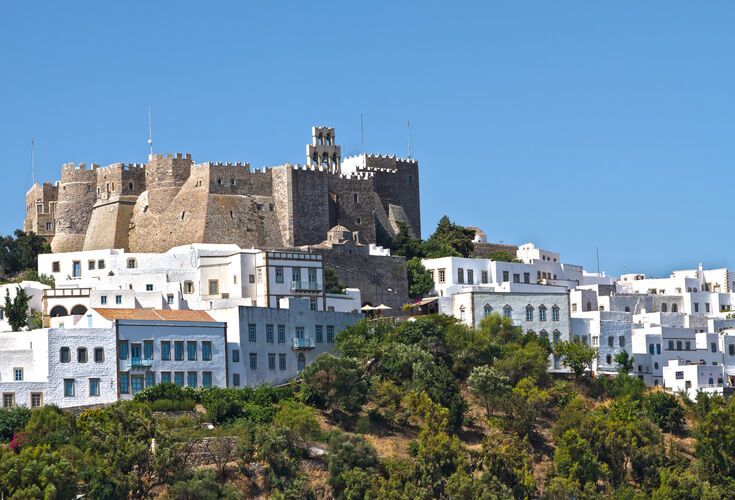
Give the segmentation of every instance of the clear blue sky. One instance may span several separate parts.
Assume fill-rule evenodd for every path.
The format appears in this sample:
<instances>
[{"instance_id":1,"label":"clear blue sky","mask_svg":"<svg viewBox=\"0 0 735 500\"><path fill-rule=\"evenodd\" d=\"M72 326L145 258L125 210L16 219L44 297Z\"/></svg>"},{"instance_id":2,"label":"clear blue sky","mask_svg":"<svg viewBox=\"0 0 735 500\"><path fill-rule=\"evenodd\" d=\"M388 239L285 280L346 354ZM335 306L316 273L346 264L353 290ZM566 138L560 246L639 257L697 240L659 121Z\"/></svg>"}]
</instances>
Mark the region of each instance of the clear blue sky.
<instances>
[{"instance_id":1,"label":"clear blue sky","mask_svg":"<svg viewBox=\"0 0 735 500\"><path fill-rule=\"evenodd\" d=\"M360 150L359 115L364 114L366 150L406 155L406 120L411 119L415 155L421 164L422 214L425 237L444 213L460 224L482 226L494 242L533 243L562 253L562 260L595 268L595 246L599 245L602 268L612 273L637 272L660 274L681 266L734 264L735 231L730 228L735 135L735 2L510 2L250 2L140 2L8 2L0 13L0 160L4 177L0 190L1 233L22 226L25 190L30 186L30 140L36 138L37 180L56 180L63 162L145 161L147 150L147 105L153 108L155 150L162 152L191 152L197 161L248 161L254 166L303 161L311 124L335 125L344 156Z\"/></svg>"}]
</instances>

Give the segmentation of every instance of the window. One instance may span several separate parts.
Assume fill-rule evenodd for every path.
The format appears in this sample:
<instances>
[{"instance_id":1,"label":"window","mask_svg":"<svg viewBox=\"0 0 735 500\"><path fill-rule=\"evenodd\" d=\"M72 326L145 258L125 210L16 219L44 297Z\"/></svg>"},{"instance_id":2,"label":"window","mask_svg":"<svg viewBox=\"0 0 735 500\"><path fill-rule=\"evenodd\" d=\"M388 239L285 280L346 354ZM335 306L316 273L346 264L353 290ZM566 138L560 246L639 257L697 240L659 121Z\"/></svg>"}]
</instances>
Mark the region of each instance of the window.
<instances>
[{"instance_id":1,"label":"window","mask_svg":"<svg viewBox=\"0 0 735 500\"><path fill-rule=\"evenodd\" d=\"M618 340L619 347L624 347L625 345L625 338L624 336L620 336L619 335Z\"/></svg>"},{"instance_id":2,"label":"window","mask_svg":"<svg viewBox=\"0 0 735 500\"><path fill-rule=\"evenodd\" d=\"M459 284L463 284L464 282L464 269L462 268L458 268L457 271L457 281Z\"/></svg>"},{"instance_id":3,"label":"window","mask_svg":"<svg viewBox=\"0 0 735 500\"><path fill-rule=\"evenodd\" d=\"M556 322L560 321L560 309L558 306L554 305L553 307L552 305L552 321Z\"/></svg>"},{"instance_id":4,"label":"window","mask_svg":"<svg viewBox=\"0 0 735 500\"><path fill-rule=\"evenodd\" d=\"M661 306L661 312L667 312L668 308L667 304L666 303L662 303Z\"/></svg>"},{"instance_id":5,"label":"window","mask_svg":"<svg viewBox=\"0 0 735 500\"><path fill-rule=\"evenodd\" d=\"M197 342L195 341L187 341L187 360L190 361L195 361L197 358Z\"/></svg>"},{"instance_id":6,"label":"window","mask_svg":"<svg viewBox=\"0 0 735 500\"><path fill-rule=\"evenodd\" d=\"M334 336L335 338L334 331L334 326L329 325L326 327L327 333L327 343L334 343Z\"/></svg>"},{"instance_id":7,"label":"window","mask_svg":"<svg viewBox=\"0 0 735 500\"><path fill-rule=\"evenodd\" d=\"M735 344L729 344L728 348L729 350L729 355L734 356L735 356Z\"/></svg>"},{"instance_id":8,"label":"window","mask_svg":"<svg viewBox=\"0 0 735 500\"><path fill-rule=\"evenodd\" d=\"M606 364L610 365L611 363L611 355L609 354L607 354L605 360L606 360Z\"/></svg>"},{"instance_id":9,"label":"window","mask_svg":"<svg viewBox=\"0 0 735 500\"><path fill-rule=\"evenodd\" d=\"M184 293L187 294L192 294L194 290L193 282L191 281L185 281L184 284Z\"/></svg>"},{"instance_id":10,"label":"window","mask_svg":"<svg viewBox=\"0 0 735 500\"><path fill-rule=\"evenodd\" d=\"M23 368L15 368L13 369L14 377L14 381L19 382L23 381Z\"/></svg>"},{"instance_id":11,"label":"window","mask_svg":"<svg viewBox=\"0 0 735 500\"><path fill-rule=\"evenodd\" d=\"M274 353L268 353L268 369L271 370L275 370L276 368L276 354Z\"/></svg>"},{"instance_id":12,"label":"window","mask_svg":"<svg viewBox=\"0 0 735 500\"><path fill-rule=\"evenodd\" d=\"M711 352L716 353L717 351L717 343L715 342L711 342Z\"/></svg>"},{"instance_id":13,"label":"window","mask_svg":"<svg viewBox=\"0 0 735 500\"><path fill-rule=\"evenodd\" d=\"M60 271L60 263L59 261L56 261L52 262L52 272L55 273L59 273Z\"/></svg>"},{"instance_id":14,"label":"window","mask_svg":"<svg viewBox=\"0 0 735 500\"><path fill-rule=\"evenodd\" d=\"M257 353L249 353L249 362L250 370L257 370Z\"/></svg>"},{"instance_id":15,"label":"window","mask_svg":"<svg viewBox=\"0 0 735 500\"><path fill-rule=\"evenodd\" d=\"M238 387L240 386L240 374L238 373L234 373L233 376L233 386Z\"/></svg>"},{"instance_id":16,"label":"window","mask_svg":"<svg viewBox=\"0 0 735 500\"><path fill-rule=\"evenodd\" d=\"M67 397L74 397L75 395L75 380L73 379L64 379L64 396Z\"/></svg>"},{"instance_id":17,"label":"window","mask_svg":"<svg viewBox=\"0 0 735 500\"><path fill-rule=\"evenodd\" d=\"M659 364L658 362L654 362L654 369L657 370L659 369Z\"/></svg>"},{"instance_id":18,"label":"window","mask_svg":"<svg viewBox=\"0 0 735 500\"><path fill-rule=\"evenodd\" d=\"M674 350L674 342L673 340L669 340L668 343L668 350Z\"/></svg>"},{"instance_id":19,"label":"window","mask_svg":"<svg viewBox=\"0 0 735 500\"><path fill-rule=\"evenodd\" d=\"M122 304L122 296L120 295L116 295L115 298L115 303L118 305Z\"/></svg>"},{"instance_id":20,"label":"window","mask_svg":"<svg viewBox=\"0 0 735 500\"><path fill-rule=\"evenodd\" d=\"M547 307L542 304L539 308L539 321L547 321Z\"/></svg>"},{"instance_id":21,"label":"window","mask_svg":"<svg viewBox=\"0 0 735 500\"><path fill-rule=\"evenodd\" d=\"M705 303L705 309L708 314L710 311L710 303Z\"/></svg>"},{"instance_id":22,"label":"window","mask_svg":"<svg viewBox=\"0 0 735 500\"><path fill-rule=\"evenodd\" d=\"M101 297L100 295L100 304L102 305L106 305L107 303L107 297L106 295L102 295Z\"/></svg>"},{"instance_id":23,"label":"window","mask_svg":"<svg viewBox=\"0 0 735 500\"><path fill-rule=\"evenodd\" d=\"M304 327L297 327L296 326L295 331L296 338L302 339L305 337L304 332Z\"/></svg>"},{"instance_id":24,"label":"window","mask_svg":"<svg viewBox=\"0 0 735 500\"><path fill-rule=\"evenodd\" d=\"M285 343L285 325L278 325L278 343Z\"/></svg>"},{"instance_id":25,"label":"window","mask_svg":"<svg viewBox=\"0 0 735 500\"><path fill-rule=\"evenodd\" d=\"M206 388L208 388L212 387L212 372L210 371L206 371L202 372L202 386Z\"/></svg>"},{"instance_id":26,"label":"window","mask_svg":"<svg viewBox=\"0 0 735 500\"><path fill-rule=\"evenodd\" d=\"M60 348L60 362L63 363L69 363L70 361L70 348L65 346Z\"/></svg>"},{"instance_id":27,"label":"window","mask_svg":"<svg viewBox=\"0 0 735 500\"><path fill-rule=\"evenodd\" d=\"M312 311L316 311L317 309L317 299L314 297L310 297L310 310Z\"/></svg>"},{"instance_id":28,"label":"window","mask_svg":"<svg viewBox=\"0 0 735 500\"><path fill-rule=\"evenodd\" d=\"M672 304L671 311L671 312L675 313L678 312L678 304Z\"/></svg>"},{"instance_id":29,"label":"window","mask_svg":"<svg viewBox=\"0 0 735 500\"><path fill-rule=\"evenodd\" d=\"M513 282L516 283L520 283L520 274L518 273L514 273L513 276Z\"/></svg>"},{"instance_id":30,"label":"window","mask_svg":"<svg viewBox=\"0 0 735 500\"><path fill-rule=\"evenodd\" d=\"M353 193L353 202L355 203L359 203L359 194L357 193Z\"/></svg>"},{"instance_id":31,"label":"window","mask_svg":"<svg viewBox=\"0 0 735 500\"><path fill-rule=\"evenodd\" d=\"M694 303L694 312L698 312L699 310L699 303Z\"/></svg>"},{"instance_id":32,"label":"window","mask_svg":"<svg viewBox=\"0 0 735 500\"><path fill-rule=\"evenodd\" d=\"M553 342L554 344L558 344L560 342L560 338L561 334L558 330L554 330L553 334Z\"/></svg>"},{"instance_id":33,"label":"window","mask_svg":"<svg viewBox=\"0 0 735 500\"><path fill-rule=\"evenodd\" d=\"M301 272L300 268L296 267L295 267L293 268L292 269L292 282L297 283L297 284L301 282Z\"/></svg>"},{"instance_id":34,"label":"window","mask_svg":"<svg viewBox=\"0 0 735 500\"><path fill-rule=\"evenodd\" d=\"M439 283L445 283L445 269L438 269L438 279Z\"/></svg>"},{"instance_id":35,"label":"window","mask_svg":"<svg viewBox=\"0 0 735 500\"><path fill-rule=\"evenodd\" d=\"M248 327L248 341L253 343L256 342L256 324L249 324Z\"/></svg>"},{"instance_id":36,"label":"window","mask_svg":"<svg viewBox=\"0 0 735 500\"><path fill-rule=\"evenodd\" d=\"M89 381L89 396L95 397L100 396L100 379L98 378L90 378Z\"/></svg>"},{"instance_id":37,"label":"window","mask_svg":"<svg viewBox=\"0 0 735 500\"><path fill-rule=\"evenodd\" d=\"M166 371L162 371L161 373L160 371L160 381L162 384L167 383L171 383L171 372Z\"/></svg>"},{"instance_id":38,"label":"window","mask_svg":"<svg viewBox=\"0 0 735 500\"><path fill-rule=\"evenodd\" d=\"M161 341L160 345L161 355L161 360L167 361L171 360L171 345L170 341Z\"/></svg>"},{"instance_id":39,"label":"window","mask_svg":"<svg viewBox=\"0 0 735 500\"><path fill-rule=\"evenodd\" d=\"M211 341L202 341L202 360L205 361L211 361L212 359L212 345Z\"/></svg>"},{"instance_id":40,"label":"window","mask_svg":"<svg viewBox=\"0 0 735 500\"><path fill-rule=\"evenodd\" d=\"M682 341L678 340L676 342L676 350L682 350Z\"/></svg>"},{"instance_id":41,"label":"window","mask_svg":"<svg viewBox=\"0 0 735 500\"><path fill-rule=\"evenodd\" d=\"M508 305L507 305L503 307L503 317L511 319L512 317L512 308Z\"/></svg>"},{"instance_id":42,"label":"window","mask_svg":"<svg viewBox=\"0 0 735 500\"><path fill-rule=\"evenodd\" d=\"M283 371L286 370L286 354L279 354L279 369Z\"/></svg>"},{"instance_id":43,"label":"window","mask_svg":"<svg viewBox=\"0 0 735 500\"><path fill-rule=\"evenodd\" d=\"M577 310L577 305L575 302L573 305L572 303L571 309L572 307L572 312L576 312Z\"/></svg>"},{"instance_id":44,"label":"window","mask_svg":"<svg viewBox=\"0 0 735 500\"><path fill-rule=\"evenodd\" d=\"M276 283L284 283L283 267L276 267L275 270L275 279Z\"/></svg>"},{"instance_id":45,"label":"window","mask_svg":"<svg viewBox=\"0 0 735 500\"><path fill-rule=\"evenodd\" d=\"M175 341L174 344L174 357L176 361L183 361L184 359L184 342L182 341Z\"/></svg>"},{"instance_id":46,"label":"window","mask_svg":"<svg viewBox=\"0 0 735 500\"><path fill-rule=\"evenodd\" d=\"M173 305L174 303L174 295L172 294L168 294L167 297L167 304L169 305Z\"/></svg>"},{"instance_id":47,"label":"window","mask_svg":"<svg viewBox=\"0 0 735 500\"><path fill-rule=\"evenodd\" d=\"M151 387L155 385L155 372L150 371L145 373L145 383L146 387Z\"/></svg>"},{"instance_id":48,"label":"window","mask_svg":"<svg viewBox=\"0 0 735 500\"><path fill-rule=\"evenodd\" d=\"M530 283L530 273L526 272L524 274L524 283Z\"/></svg>"},{"instance_id":49,"label":"window","mask_svg":"<svg viewBox=\"0 0 735 500\"><path fill-rule=\"evenodd\" d=\"M8 408L16 407L15 406L15 393L3 393L3 407Z\"/></svg>"},{"instance_id":50,"label":"window","mask_svg":"<svg viewBox=\"0 0 735 500\"><path fill-rule=\"evenodd\" d=\"M649 346L648 351L649 349L649 354L653 355L655 352L654 344L650 343Z\"/></svg>"},{"instance_id":51,"label":"window","mask_svg":"<svg viewBox=\"0 0 735 500\"><path fill-rule=\"evenodd\" d=\"M42 406L43 402L43 394L38 392L34 392L30 394L30 402L31 408L38 408Z\"/></svg>"},{"instance_id":52,"label":"window","mask_svg":"<svg viewBox=\"0 0 735 500\"><path fill-rule=\"evenodd\" d=\"M81 276L81 262L79 261L73 261L72 270L72 277L77 278Z\"/></svg>"},{"instance_id":53,"label":"window","mask_svg":"<svg viewBox=\"0 0 735 500\"><path fill-rule=\"evenodd\" d=\"M196 388L198 384L198 373L195 371L191 371L187 372L187 386L194 388Z\"/></svg>"},{"instance_id":54,"label":"window","mask_svg":"<svg viewBox=\"0 0 735 500\"><path fill-rule=\"evenodd\" d=\"M489 304L485 304L483 308L484 317L488 317L491 313L492 315L493 308Z\"/></svg>"},{"instance_id":55,"label":"window","mask_svg":"<svg viewBox=\"0 0 735 500\"><path fill-rule=\"evenodd\" d=\"M255 282L255 275L251 274L249 274L249 282L250 284L254 284Z\"/></svg>"},{"instance_id":56,"label":"window","mask_svg":"<svg viewBox=\"0 0 735 500\"><path fill-rule=\"evenodd\" d=\"M625 306L624 311L626 312L630 312L630 308L629 306Z\"/></svg>"},{"instance_id":57,"label":"window","mask_svg":"<svg viewBox=\"0 0 735 500\"><path fill-rule=\"evenodd\" d=\"M147 360L152 360L153 358L153 341L151 340L144 340L143 345L143 358Z\"/></svg>"},{"instance_id":58,"label":"window","mask_svg":"<svg viewBox=\"0 0 735 500\"><path fill-rule=\"evenodd\" d=\"M503 282L507 282L510 281L509 276L509 271L503 271Z\"/></svg>"},{"instance_id":59,"label":"window","mask_svg":"<svg viewBox=\"0 0 735 500\"><path fill-rule=\"evenodd\" d=\"M533 321L534 317L534 309L531 305L527 305L526 308L526 321L530 321L529 322Z\"/></svg>"},{"instance_id":60,"label":"window","mask_svg":"<svg viewBox=\"0 0 735 500\"><path fill-rule=\"evenodd\" d=\"M130 259L127 259L127 268L129 269L133 269L137 268L137 264L136 259L132 258L128 258Z\"/></svg>"},{"instance_id":61,"label":"window","mask_svg":"<svg viewBox=\"0 0 735 500\"><path fill-rule=\"evenodd\" d=\"M97 265L98 269L101 270L105 269L105 261L103 260L98 260Z\"/></svg>"},{"instance_id":62,"label":"window","mask_svg":"<svg viewBox=\"0 0 735 500\"><path fill-rule=\"evenodd\" d=\"M614 335L613 337L612 335L607 337L608 343L608 347L614 347Z\"/></svg>"},{"instance_id":63,"label":"window","mask_svg":"<svg viewBox=\"0 0 735 500\"><path fill-rule=\"evenodd\" d=\"M80 363L86 363L88 358L87 354L87 350L85 347L81 347L77 349L77 362Z\"/></svg>"},{"instance_id":64,"label":"window","mask_svg":"<svg viewBox=\"0 0 735 500\"><path fill-rule=\"evenodd\" d=\"M315 328L315 332L316 342L318 343L322 343L323 341L323 326L321 325L316 325ZM735 346L731 346L731 347L735 347Z\"/></svg>"},{"instance_id":65,"label":"window","mask_svg":"<svg viewBox=\"0 0 735 500\"><path fill-rule=\"evenodd\" d=\"M88 261L88 270L95 270L96 264L97 263L93 260L89 260L91 261Z\"/></svg>"},{"instance_id":66,"label":"window","mask_svg":"<svg viewBox=\"0 0 735 500\"><path fill-rule=\"evenodd\" d=\"M209 280L208 284L209 295L218 295L219 293L219 289L218 280Z\"/></svg>"},{"instance_id":67,"label":"window","mask_svg":"<svg viewBox=\"0 0 735 500\"><path fill-rule=\"evenodd\" d=\"M486 284L488 283L488 272L486 271L481 271L481 283Z\"/></svg>"},{"instance_id":68,"label":"window","mask_svg":"<svg viewBox=\"0 0 735 500\"><path fill-rule=\"evenodd\" d=\"M184 385L184 372L174 372L174 382L176 386L183 387Z\"/></svg>"}]
</instances>

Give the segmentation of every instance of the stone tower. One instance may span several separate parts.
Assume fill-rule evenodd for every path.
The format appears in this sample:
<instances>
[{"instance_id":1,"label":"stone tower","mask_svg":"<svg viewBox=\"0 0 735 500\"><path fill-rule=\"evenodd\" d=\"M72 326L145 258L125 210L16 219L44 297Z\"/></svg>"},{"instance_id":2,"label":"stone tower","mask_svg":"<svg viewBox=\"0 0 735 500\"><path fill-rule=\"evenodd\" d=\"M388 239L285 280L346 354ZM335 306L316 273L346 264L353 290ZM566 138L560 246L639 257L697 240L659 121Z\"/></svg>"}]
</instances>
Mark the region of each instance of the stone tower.
<instances>
[{"instance_id":1,"label":"stone tower","mask_svg":"<svg viewBox=\"0 0 735 500\"><path fill-rule=\"evenodd\" d=\"M26 192L26 217L24 223L24 232L32 232L40 236L50 243L54 235L54 215L58 197L58 186L50 183L46 183L40 184L36 183Z\"/></svg>"},{"instance_id":2,"label":"stone tower","mask_svg":"<svg viewBox=\"0 0 735 500\"><path fill-rule=\"evenodd\" d=\"M175 157L171 153L166 156L161 154L151 155L150 160L145 169L145 182L148 193L148 209L153 214L159 214L164 213L190 176L192 164L191 154L184 155L177 153Z\"/></svg>"},{"instance_id":3,"label":"stone tower","mask_svg":"<svg viewBox=\"0 0 735 500\"><path fill-rule=\"evenodd\" d=\"M335 136L335 129L332 127L312 127L312 142L306 146L307 165L311 167L316 167L320 166L325 168L332 172L336 172L340 170L341 154L341 150L340 146L336 145Z\"/></svg>"},{"instance_id":4,"label":"stone tower","mask_svg":"<svg viewBox=\"0 0 735 500\"><path fill-rule=\"evenodd\" d=\"M63 164L58 190L58 200L55 211L55 234L51 243L53 253L76 251L82 250L85 238L96 197L96 172L98 165L92 164L91 169L87 169L84 162L77 167L73 163Z\"/></svg>"}]
</instances>

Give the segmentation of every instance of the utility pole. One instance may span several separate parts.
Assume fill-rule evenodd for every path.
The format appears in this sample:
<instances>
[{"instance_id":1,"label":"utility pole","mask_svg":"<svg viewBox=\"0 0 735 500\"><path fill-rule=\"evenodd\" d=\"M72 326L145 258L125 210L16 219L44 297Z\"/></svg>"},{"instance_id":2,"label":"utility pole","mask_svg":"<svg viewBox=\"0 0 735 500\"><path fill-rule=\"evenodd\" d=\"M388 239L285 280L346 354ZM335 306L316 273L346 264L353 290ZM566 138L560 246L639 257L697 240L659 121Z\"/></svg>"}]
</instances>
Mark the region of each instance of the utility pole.
<instances>
[{"instance_id":1,"label":"utility pole","mask_svg":"<svg viewBox=\"0 0 735 500\"><path fill-rule=\"evenodd\" d=\"M148 108L148 117L149 131L149 135L148 142L150 150L150 159L152 159L153 155L153 148L152 131L151 110L150 105Z\"/></svg>"}]
</instances>

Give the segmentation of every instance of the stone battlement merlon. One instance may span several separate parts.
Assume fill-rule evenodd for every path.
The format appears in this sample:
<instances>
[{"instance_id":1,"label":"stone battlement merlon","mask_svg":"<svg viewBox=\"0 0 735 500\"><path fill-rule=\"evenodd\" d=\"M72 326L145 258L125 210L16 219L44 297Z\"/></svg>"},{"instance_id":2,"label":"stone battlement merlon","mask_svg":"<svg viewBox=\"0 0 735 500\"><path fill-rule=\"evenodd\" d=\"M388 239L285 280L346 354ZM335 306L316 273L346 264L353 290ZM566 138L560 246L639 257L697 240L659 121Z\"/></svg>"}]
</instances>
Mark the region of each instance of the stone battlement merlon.
<instances>
[{"instance_id":1,"label":"stone battlement merlon","mask_svg":"<svg viewBox=\"0 0 735 500\"><path fill-rule=\"evenodd\" d=\"M175 157L173 153L164 154L155 154L151 155L153 159L161 160L168 159L182 159L191 160L192 158L191 153L175 153Z\"/></svg>"},{"instance_id":2,"label":"stone battlement merlon","mask_svg":"<svg viewBox=\"0 0 735 500\"><path fill-rule=\"evenodd\" d=\"M246 162L216 162L208 161L197 164L193 165L193 168L223 167L230 167L243 168L247 170L251 169L250 168L250 163Z\"/></svg>"}]
</instances>

